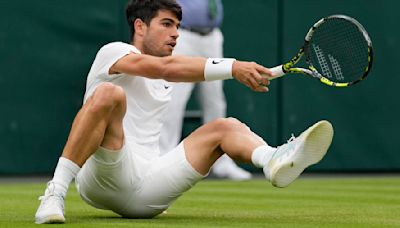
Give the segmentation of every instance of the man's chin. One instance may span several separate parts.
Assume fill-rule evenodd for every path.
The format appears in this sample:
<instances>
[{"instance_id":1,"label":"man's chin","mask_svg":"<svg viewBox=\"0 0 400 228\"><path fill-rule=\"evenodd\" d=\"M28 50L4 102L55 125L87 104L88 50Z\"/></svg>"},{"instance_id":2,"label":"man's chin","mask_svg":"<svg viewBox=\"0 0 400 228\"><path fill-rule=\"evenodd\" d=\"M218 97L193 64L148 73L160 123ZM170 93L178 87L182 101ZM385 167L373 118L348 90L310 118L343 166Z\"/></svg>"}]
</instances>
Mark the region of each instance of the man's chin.
<instances>
[{"instance_id":1,"label":"man's chin","mask_svg":"<svg viewBox=\"0 0 400 228\"><path fill-rule=\"evenodd\" d=\"M172 55L172 51L174 50L169 50L171 51L165 51L159 54L161 55L159 55L160 57L171 56Z\"/></svg>"}]
</instances>

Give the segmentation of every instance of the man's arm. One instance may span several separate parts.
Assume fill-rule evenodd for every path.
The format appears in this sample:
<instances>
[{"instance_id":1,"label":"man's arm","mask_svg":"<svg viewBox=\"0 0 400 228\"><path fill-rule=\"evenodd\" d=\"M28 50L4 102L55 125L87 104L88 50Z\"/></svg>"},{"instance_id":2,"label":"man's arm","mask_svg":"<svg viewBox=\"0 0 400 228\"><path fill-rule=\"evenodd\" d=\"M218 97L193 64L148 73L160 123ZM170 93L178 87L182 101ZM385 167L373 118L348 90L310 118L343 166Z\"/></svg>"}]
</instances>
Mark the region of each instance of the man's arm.
<instances>
[{"instance_id":1,"label":"man's arm","mask_svg":"<svg viewBox=\"0 0 400 228\"><path fill-rule=\"evenodd\" d=\"M157 57L149 55L131 53L118 60L109 70L109 74L124 73L130 75L138 75L154 79L162 79L173 82L196 82L205 81L204 72L207 59L200 57L178 56ZM273 76L270 70L258 64L251 62L234 61L232 68L232 76L242 83L256 91L265 92L269 90L264 86L270 85L267 78L260 76L263 74Z\"/></svg>"},{"instance_id":2,"label":"man's arm","mask_svg":"<svg viewBox=\"0 0 400 228\"><path fill-rule=\"evenodd\" d=\"M118 60L110 69L110 74L123 73L130 75L138 75L154 79L164 79L173 82L195 82L204 81L204 77L203 75L204 71L205 59L197 57L176 56L158 57L148 55L131 53Z\"/></svg>"}]
</instances>

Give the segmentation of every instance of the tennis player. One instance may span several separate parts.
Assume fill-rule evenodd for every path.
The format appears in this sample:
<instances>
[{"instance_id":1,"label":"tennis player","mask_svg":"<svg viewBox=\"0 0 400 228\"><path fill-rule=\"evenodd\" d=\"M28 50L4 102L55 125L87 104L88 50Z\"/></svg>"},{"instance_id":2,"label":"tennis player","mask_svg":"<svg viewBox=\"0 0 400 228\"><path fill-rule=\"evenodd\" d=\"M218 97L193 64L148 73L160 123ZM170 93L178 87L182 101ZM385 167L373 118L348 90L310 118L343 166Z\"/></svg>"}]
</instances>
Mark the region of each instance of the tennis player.
<instances>
[{"instance_id":1,"label":"tennis player","mask_svg":"<svg viewBox=\"0 0 400 228\"><path fill-rule=\"evenodd\" d=\"M78 191L83 200L94 207L113 211L122 216L130 218L151 218L166 210L178 197L206 176L214 162L225 153L236 160L253 164L263 169L265 176L274 186L285 187L295 180L306 167L321 160L331 143L333 132L331 124L326 121L316 123L297 138L278 148L271 147L244 124L233 118L220 118L204 125L190 135L174 149L163 156L159 156L158 143L165 108L170 98L172 87L167 81L193 82L219 80L234 78L255 91L266 92L269 82L261 74L273 76L267 68L253 62L244 62L232 59L206 59L198 57L170 56L177 40L181 16L181 7L173 0L131 0L126 9L127 19L131 28L132 38L131 44L116 42L108 44L101 48L97 54L88 76L84 104L74 119L69 136L54 173L53 179L49 181L40 205L35 216L36 223L65 223L64 202L69 184L75 177Z\"/></svg>"}]
</instances>

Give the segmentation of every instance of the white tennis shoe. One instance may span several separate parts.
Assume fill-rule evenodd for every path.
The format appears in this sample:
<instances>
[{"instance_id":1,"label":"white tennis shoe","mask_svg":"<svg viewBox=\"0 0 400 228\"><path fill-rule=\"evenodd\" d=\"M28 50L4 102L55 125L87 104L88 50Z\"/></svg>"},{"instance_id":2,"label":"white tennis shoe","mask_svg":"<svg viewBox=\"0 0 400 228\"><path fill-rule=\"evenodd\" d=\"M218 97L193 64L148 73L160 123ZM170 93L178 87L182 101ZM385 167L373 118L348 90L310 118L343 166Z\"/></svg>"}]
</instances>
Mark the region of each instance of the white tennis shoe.
<instances>
[{"instance_id":1,"label":"white tennis shoe","mask_svg":"<svg viewBox=\"0 0 400 228\"><path fill-rule=\"evenodd\" d=\"M64 198L54 193L55 188L54 184L51 180L47 185L46 191L44 196L40 196L39 199L41 203L35 215L35 223L38 224L62 223L66 222L65 221L64 212Z\"/></svg>"},{"instance_id":2,"label":"white tennis shoe","mask_svg":"<svg viewBox=\"0 0 400 228\"><path fill-rule=\"evenodd\" d=\"M296 138L293 136L289 139L287 143L277 148L271 159L268 163L268 165L263 168L264 173L267 179L271 182L273 186L280 187L286 187L291 183L308 167L319 162L325 155L332 141L333 135L333 128L330 122L324 120L318 122L309 128Z\"/></svg>"}]
</instances>

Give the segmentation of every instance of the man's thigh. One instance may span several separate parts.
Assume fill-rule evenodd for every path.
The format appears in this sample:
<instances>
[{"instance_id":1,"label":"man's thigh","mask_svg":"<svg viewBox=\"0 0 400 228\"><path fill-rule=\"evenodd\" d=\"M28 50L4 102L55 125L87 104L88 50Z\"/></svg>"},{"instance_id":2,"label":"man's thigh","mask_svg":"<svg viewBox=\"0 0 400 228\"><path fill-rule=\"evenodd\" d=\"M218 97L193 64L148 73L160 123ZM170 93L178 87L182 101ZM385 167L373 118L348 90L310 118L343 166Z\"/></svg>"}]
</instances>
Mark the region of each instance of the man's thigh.
<instances>
[{"instance_id":1,"label":"man's thigh","mask_svg":"<svg viewBox=\"0 0 400 228\"><path fill-rule=\"evenodd\" d=\"M101 147L90 157L80 171L76 179L76 184L79 192L83 200L89 204L97 208L112 210L119 213L118 209L122 209L126 205L128 201L127 197L131 196L135 190L137 181L137 176L133 173L136 167L125 145L118 151L111 151Z\"/></svg>"},{"instance_id":2,"label":"man's thigh","mask_svg":"<svg viewBox=\"0 0 400 228\"><path fill-rule=\"evenodd\" d=\"M190 164L186 159L183 144L183 142L171 151L153 161L149 170L143 178L143 181L141 182L140 189L137 193L137 201L138 205L141 205L140 211L145 213L152 214L152 217L164 211L181 195L192 187L199 181L206 176L198 173ZM138 210L138 208L131 208L134 210Z\"/></svg>"}]
</instances>

